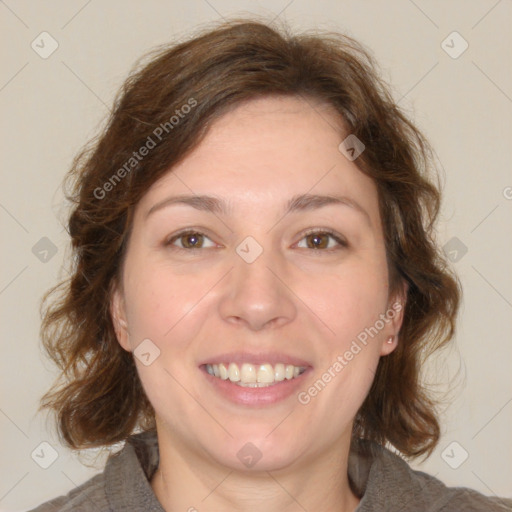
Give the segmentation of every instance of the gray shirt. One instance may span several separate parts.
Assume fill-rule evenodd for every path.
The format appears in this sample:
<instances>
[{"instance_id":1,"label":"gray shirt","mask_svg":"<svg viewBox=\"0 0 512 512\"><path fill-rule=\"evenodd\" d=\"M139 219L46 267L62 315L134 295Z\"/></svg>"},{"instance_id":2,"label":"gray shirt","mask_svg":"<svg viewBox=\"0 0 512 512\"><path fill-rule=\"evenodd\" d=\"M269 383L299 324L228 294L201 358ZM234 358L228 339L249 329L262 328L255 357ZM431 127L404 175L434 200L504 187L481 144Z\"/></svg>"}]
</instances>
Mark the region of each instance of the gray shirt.
<instances>
[{"instance_id":1,"label":"gray shirt","mask_svg":"<svg viewBox=\"0 0 512 512\"><path fill-rule=\"evenodd\" d=\"M349 475L354 491L362 498L356 512L478 512L497 512L512 511L512 500L488 497L467 488L448 488L440 481L422 472L412 470L403 459L377 444L361 443L353 447L349 461ZM104 471L68 493L38 507L30 512L58 512L143 511L165 512L150 486L150 480L159 463L158 444L155 431L131 435L121 451L109 457Z\"/></svg>"}]
</instances>

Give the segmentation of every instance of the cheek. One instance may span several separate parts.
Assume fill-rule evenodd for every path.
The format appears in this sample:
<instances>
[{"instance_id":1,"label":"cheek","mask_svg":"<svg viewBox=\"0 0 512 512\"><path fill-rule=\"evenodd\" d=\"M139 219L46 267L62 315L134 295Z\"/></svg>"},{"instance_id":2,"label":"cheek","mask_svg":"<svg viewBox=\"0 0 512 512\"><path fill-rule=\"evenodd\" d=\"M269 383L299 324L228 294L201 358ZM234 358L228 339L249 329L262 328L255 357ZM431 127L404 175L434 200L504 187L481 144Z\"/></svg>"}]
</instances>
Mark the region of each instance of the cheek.
<instances>
[{"instance_id":1,"label":"cheek","mask_svg":"<svg viewBox=\"0 0 512 512\"><path fill-rule=\"evenodd\" d=\"M169 340L173 341L172 346L174 351L179 351L186 342L194 337L193 329L200 329L200 323L194 320L201 311L201 299L208 290L208 280L192 276L177 275L173 270L157 264L147 264L136 269L136 261L126 268L125 296L129 298L126 305L126 313L131 346L134 347L144 339L149 338L162 350L169 350ZM187 332L179 335L186 326Z\"/></svg>"},{"instance_id":2,"label":"cheek","mask_svg":"<svg viewBox=\"0 0 512 512\"><path fill-rule=\"evenodd\" d=\"M303 403L312 401L315 409L331 416L334 425L338 426L349 418L353 418L364 400L372 384L380 356L381 336L370 330L386 310L388 291L387 273L384 257L368 261L353 261L338 272L320 276L316 276L314 280L304 279L300 284L307 304L311 304L314 312L327 328L323 330L326 334L317 340L321 345L319 361L312 379L312 388L302 390ZM337 428L333 427L332 436Z\"/></svg>"},{"instance_id":3,"label":"cheek","mask_svg":"<svg viewBox=\"0 0 512 512\"><path fill-rule=\"evenodd\" d=\"M371 265L351 264L336 272L317 275L313 278L303 275L298 281L297 285L298 295L303 297L306 304L311 305L311 309L325 325L331 334L328 338L338 349L342 348L366 328L374 325L380 314L384 312L386 307L388 292L387 272L384 264L376 261Z\"/></svg>"},{"instance_id":4,"label":"cheek","mask_svg":"<svg viewBox=\"0 0 512 512\"><path fill-rule=\"evenodd\" d=\"M182 418L194 413L195 404L188 393L193 391L189 374L194 355L193 343L204 324L206 300L201 300L211 286L205 276L178 275L167 267L155 263L139 265L134 261L126 268L125 293L130 299L126 306L130 343L134 350L144 340L150 339L153 345L146 345L150 354L150 364L146 365L142 360L135 357L140 380L150 401L160 414L172 403L173 418L166 417L166 421L173 423L175 418L174 428L178 428ZM188 382L186 392L180 383Z\"/></svg>"}]
</instances>

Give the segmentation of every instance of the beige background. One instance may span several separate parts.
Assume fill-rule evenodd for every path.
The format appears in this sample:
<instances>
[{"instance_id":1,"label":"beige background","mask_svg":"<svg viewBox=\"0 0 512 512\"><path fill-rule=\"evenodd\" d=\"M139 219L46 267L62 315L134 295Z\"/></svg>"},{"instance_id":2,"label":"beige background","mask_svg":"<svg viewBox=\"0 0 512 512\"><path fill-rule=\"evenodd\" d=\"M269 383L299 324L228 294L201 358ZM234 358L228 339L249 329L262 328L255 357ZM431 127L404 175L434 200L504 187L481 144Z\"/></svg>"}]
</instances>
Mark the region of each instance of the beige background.
<instances>
[{"instance_id":1,"label":"beige background","mask_svg":"<svg viewBox=\"0 0 512 512\"><path fill-rule=\"evenodd\" d=\"M186 34L198 25L224 17L254 13L287 21L296 28L326 28L350 33L373 50L398 100L432 141L444 170L445 196L439 235L443 245L455 236L468 250L454 264L463 282L465 297L455 347L434 368L433 380L442 391L451 379L459 385L451 395L453 401L443 414L443 437L438 449L421 468L451 485L467 485L485 493L511 496L512 424L512 392L510 367L512 360L512 275L510 263L512 239L512 177L511 173L512 107L511 37L512 3L508 0L439 1L411 0L384 1L290 0L254 1L212 0L126 2L122 1L33 1L7 0L0 2L2 58L0 85L2 178L0 190L0 219L3 239L0 281L0 302L2 318L0 421L1 436L0 510L25 510L68 490L89 478L96 470L83 468L75 456L60 446L41 415L36 415L38 400L54 378L54 369L41 355L38 338L40 297L58 278L67 242L59 219L64 218L60 184L74 154L95 133L108 112L114 95L136 58L157 45ZM30 456L43 441L48 442L59 456L47 470L40 467ZM449 57L440 44L456 30L470 46L457 58ZM45 30L58 42L58 49L45 60L31 48L32 40L47 52L51 40L38 37ZM446 41L452 54L460 52L464 41L453 35ZM469 456L456 470L449 466L461 461L466 451ZM45 253L50 247L47 237L58 251Z\"/></svg>"}]
</instances>

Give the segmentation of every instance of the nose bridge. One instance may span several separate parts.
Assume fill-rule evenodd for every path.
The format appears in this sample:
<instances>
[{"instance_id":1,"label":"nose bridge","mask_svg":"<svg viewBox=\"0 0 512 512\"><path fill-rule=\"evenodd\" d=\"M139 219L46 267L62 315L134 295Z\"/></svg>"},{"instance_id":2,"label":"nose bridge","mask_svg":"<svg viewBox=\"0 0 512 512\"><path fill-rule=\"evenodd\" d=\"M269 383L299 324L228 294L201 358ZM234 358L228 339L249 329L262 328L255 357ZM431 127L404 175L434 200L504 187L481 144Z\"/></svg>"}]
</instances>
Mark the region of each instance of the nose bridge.
<instances>
[{"instance_id":1,"label":"nose bridge","mask_svg":"<svg viewBox=\"0 0 512 512\"><path fill-rule=\"evenodd\" d=\"M233 257L233 266L227 285L227 290L221 301L220 310L222 317L229 322L243 323L253 330L258 330L267 325L285 324L293 319L296 313L292 295L283 283L277 276L284 271L285 263L279 255L278 251L274 251L270 248L264 249L249 238L239 244Z\"/></svg>"}]
</instances>

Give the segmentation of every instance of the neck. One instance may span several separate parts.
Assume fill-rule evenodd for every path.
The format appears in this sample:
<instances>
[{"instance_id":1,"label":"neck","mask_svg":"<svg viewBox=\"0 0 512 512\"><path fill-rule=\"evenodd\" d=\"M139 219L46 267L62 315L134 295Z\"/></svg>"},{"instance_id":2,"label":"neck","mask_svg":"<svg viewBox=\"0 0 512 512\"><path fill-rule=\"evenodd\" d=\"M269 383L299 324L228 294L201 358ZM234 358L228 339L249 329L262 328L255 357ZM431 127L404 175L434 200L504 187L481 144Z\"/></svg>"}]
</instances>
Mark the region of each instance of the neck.
<instances>
[{"instance_id":1,"label":"neck","mask_svg":"<svg viewBox=\"0 0 512 512\"><path fill-rule=\"evenodd\" d=\"M308 461L296 462L285 468L269 471L240 471L220 465L213 461L205 459L204 454L185 449L176 449L176 443L166 442L166 437L158 433L160 457L159 467L153 476L151 484L156 496L166 511L210 512L224 510L255 512L291 512L307 510L321 510L325 512L353 512L360 501L351 490L348 479L348 457L349 443L344 443L346 449L331 450Z\"/></svg>"}]
</instances>

